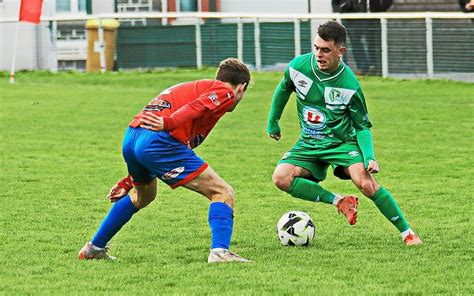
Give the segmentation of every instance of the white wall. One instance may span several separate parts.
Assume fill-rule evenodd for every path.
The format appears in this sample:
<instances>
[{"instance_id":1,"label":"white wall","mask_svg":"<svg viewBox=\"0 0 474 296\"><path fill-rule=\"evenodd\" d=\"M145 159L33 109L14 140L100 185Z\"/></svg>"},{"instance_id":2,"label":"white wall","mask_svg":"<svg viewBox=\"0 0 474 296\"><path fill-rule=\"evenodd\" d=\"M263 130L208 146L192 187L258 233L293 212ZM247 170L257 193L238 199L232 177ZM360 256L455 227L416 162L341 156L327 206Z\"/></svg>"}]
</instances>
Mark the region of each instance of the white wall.
<instances>
[{"instance_id":1,"label":"white wall","mask_svg":"<svg viewBox=\"0 0 474 296\"><path fill-rule=\"evenodd\" d=\"M93 14L110 13L114 13L114 0L92 0L92 12Z\"/></svg>"},{"instance_id":2,"label":"white wall","mask_svg":"<svg viewBox=\"0 0 474 296\"><path fill-rule=\"evenodd\" d=\"M27 23L20 23L16 63L18 69L33 69L37 66L36 49L36 38L34 25ZM15 34L17 26L17 22L13 22L9 23L0 23L0 69L5 70L10 69L13 54L14 50ZM10 0L4 0L0 8L2 18L8 19L14 17L18 17L19 11L20 1Z\"/></svg>"},{"instance_id":3,"label":"white wall","mask_svg":"<svg viewBox=\"0 0 474 296\"><path fill-rule=\"evenodd\" d=\"M272 13L281 14L287 13L302 14L309 13L308 8L309 10L308 0L241 0L237 1L233 0L222 0L221 4L222 12L230 12L265 13ZM332 13L331 0L311 0L311 14L323 14ZM318 26L327 21L319 19L311 21L311 40L314 40L317 33Z\"/></svg>"},{"instance_id":4,"label":"white wall","mask_svg":"<svg viewBox=\"0 0 474 296\"><path fill-rule=\"evenodd\" d=\"M222 12L230 12L234 13L236 12L259 13L307 13L307 0L241 0L237 1L233 0L221 0L221 8Z\"/></svg>"},{"instance_id":5,"label":"white wall","mask_svg":"<svg viewBox=\"0 0 474 296\"><path fill-rule=\"evenodd\" d=\"M19 23L18 42L16 49L16 56L15 69L20 70L46 69L49 68L48 54L50 46L49 43L49 31L47 27L48 24L44 22L38 25L25 22ZM15 37L18 22L17 21L6 23L0 23L0 70L9 70L11 66L14 49ZM17 20L19 15L20 0L4 0L0 7L0 19L12 19ZM43 15L51 15L53 11L50 9L54 8L54 0L44 0L43 9Z\"/></svg>"},{"instance_id":6,"label":"white wall","mask_svg":"<svg viewBox=\"0 0 474 296\"><path fill-rule=\"evenodd\" d=\"M222 12L230 12L265 13L308 13L308 0L238 0L240 1L232 0L222 0L221 3ZM332 13L331 0L311 0L311 13Z\"/></svg>"},{"instance_id":7,"label":"white wall","mask_svg":"<svg viewBox=\"0 0 474 296\"><path fill-rule=\"evenodd\" d=\"M17 49L16 70L27 69L50 69L51 65L49 54L50 50L49 33L48 24L44 22L38 25L27 23L20 23L20 29ZM277 13L308 13L308 0L222 0L221 4L223 12ZM9 23L0 23L0 70L9 70L11 65L16 27L16 22ZM20 0L4 0L0 5L0 19L18 19ZM112 13L114 10L114 0L92 0L93 5L92 9L94 14L107 13ZM331 13L331 0L311 0L311 7L312 13ZM42 16L51 16L55 15L55 0L44 0ZM312 34L314 38L314 30L321 21L317 23L313 22L313 30Z\"/></svg>"},{"instance_id":8,"label":"white wall","mask_svg":"<svg viewBox=\"0 0 474 296\"><path fill-rule=\"evenodd\" d=\"M315 14L319 14L332 13L332 11L331 0L311 0L311 12Z\"/></svg>"}]
</instances>

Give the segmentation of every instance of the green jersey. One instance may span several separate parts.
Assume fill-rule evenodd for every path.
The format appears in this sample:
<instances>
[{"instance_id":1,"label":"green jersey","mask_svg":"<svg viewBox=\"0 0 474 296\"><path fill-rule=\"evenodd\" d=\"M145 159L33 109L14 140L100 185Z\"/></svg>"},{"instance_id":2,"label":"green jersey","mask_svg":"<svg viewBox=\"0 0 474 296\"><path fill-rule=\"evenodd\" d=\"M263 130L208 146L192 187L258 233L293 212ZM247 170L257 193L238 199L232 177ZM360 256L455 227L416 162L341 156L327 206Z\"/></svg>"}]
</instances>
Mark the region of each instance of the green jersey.
<instances>
[{"instance_id":1,"label":"green jersey","mask_svg":"<svg viewBox=\"0 0 474 296\"><path fill-rule=\"evenodd\" d=\"M284 76L275 92L268 120L267 131L270 134L280 133L279 122L284 108L292 92L296 92L297 110L301 132L300 143L309 148L325 148L338 145L351 139L355 139L356 132L369 129L373 126L369 120L365 99L359 83L353 71L341 61L337 70L332 73L323 72L318 69L315 56L312 52L294 58L289 64L285 71Z\"/></svg>"}]
</instances>

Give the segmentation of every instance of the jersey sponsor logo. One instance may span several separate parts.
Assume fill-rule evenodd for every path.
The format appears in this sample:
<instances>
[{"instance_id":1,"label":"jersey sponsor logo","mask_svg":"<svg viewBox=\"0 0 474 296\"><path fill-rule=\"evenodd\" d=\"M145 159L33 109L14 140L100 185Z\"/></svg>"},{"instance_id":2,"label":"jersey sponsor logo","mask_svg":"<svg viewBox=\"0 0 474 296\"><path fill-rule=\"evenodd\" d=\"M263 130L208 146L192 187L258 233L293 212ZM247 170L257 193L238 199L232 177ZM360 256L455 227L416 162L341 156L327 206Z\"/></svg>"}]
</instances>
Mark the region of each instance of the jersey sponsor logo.
<instances>
[{"instance_id":1,"label":"jersey sponsor logo","mask_svg":"<svg viewBox=\"0 0 474 296\"><path fill-rule=\"evenodd\" d=\"M321 130L325 128L326 126L326 115L318 109L309 107L305 107L303 111L304 120L311 129L317 130Z\"/></svg>"},{"instance_id":2,"label":"jersey sponsor logo","mask_svg":"<svg viewBox=\"0 0 474 296\"><path fill-rule=\"evenodd\" d=\"M298 94L301 99L304 100L307 94L313 83L312 79L311 79L302 73L298 71L291 67L289 67L289 72L291 80L292 80Z\"/></svg>"},{"instance_id":3,"label":"jersey sponsor logo","mask_svg":"<svg viewBox=\"0 0 474 296\"><path fill-rule=\"evenodd\" d=\"M173 179L177 177L183 172L184 172L185 168L185 167L178 167L164 174L162 177L163 180L168 180Z\"/></svg>"},{"instance_id":4,"label":"jersey sponsor logo","mask_svg":"<svg viewBox=\"0 0 474 296\"><path fill-rule=\"evenodd\" d=\"M322 140L326 138L326 136L323 131L317 130L316 130L309 128L303 126L302 129L303 133L307 135L308 137L319 140Z\"/></svg>"},{"instance_id":5,"label":"jersey sponsor logo","mask_svg":"<svg viewBox=\"0 0 474 296\"><path fill-rule=\"evenodd\" d=\"M329 110L342 109L346 109L351 99L355 92L355 90L341 88L325 87L324 92L324 99L326 104L326 108L331 109Z\"/></svg>"},{"instance_id":6,"label":"jersey sponsor logo","mask_svg":"<svg viewBox=\"0 0 474 296\"><path fill-rule=\"evenodd\" d=\"M154 98L149 104L145 106L144 111L161 111L164 109L169 109L171 108L171 104L169 101L156 97L158 98Z\"/></svg>"},{"instance_id":7,"label":"jersey sponsor logo","mask_svg":"<svg viewBox=\"0 0 474 296\"><path fill-rule=\"evenodd\" d=\"M299 86L303 88L305 88L308 83L304 80L301 80L297 81L298 86Z\"/></svg>"},{"instance_id":8,"label":"jersey sponsor logo","mask_svg":"<svg viewBox=\"0 0 474 296\"><path fill-rule=\"evenodd\" d=\"M214 92L212 93L207 97L217 106L219 106L221 104L218 100L218 95Z\"/></svg>"}]
</instances>

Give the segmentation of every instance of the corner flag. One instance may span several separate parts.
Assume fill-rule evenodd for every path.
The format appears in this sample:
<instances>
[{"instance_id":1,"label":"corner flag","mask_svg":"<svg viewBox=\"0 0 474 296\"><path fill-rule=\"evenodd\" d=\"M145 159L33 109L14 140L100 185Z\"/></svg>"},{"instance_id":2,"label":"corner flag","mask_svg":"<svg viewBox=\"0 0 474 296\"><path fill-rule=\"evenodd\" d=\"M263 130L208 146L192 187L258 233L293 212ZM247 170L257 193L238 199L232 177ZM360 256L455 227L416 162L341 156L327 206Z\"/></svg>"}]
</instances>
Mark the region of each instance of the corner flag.
<instances>
[{"instance_id":1,"label":"corner flag","mask_svg":"<svg viewBox=\"0 0 474 296\"><path fill-rule=\"evenodd\" d=\"M12 58L12 62L10 74L10 83L15 83L15 71L16 49L17 47L20 22L31 22L29 23L39 24L41 15L42 9L43 0L21 0L19 17L19 21L17 23L13 50L14 50Z\"/></svg>"},{"instance_id":2,"label":"corner flag","mask_svg":"<svg viewBox=\"0 0 474 296\"><path fill-rule=\"evenodd\" d=\"M42 8L42 6L43 0L21 0L20 13L19 17L19 21L29 22L37 24L40 23L40 19Z\"/></svg>"}]
</instances>

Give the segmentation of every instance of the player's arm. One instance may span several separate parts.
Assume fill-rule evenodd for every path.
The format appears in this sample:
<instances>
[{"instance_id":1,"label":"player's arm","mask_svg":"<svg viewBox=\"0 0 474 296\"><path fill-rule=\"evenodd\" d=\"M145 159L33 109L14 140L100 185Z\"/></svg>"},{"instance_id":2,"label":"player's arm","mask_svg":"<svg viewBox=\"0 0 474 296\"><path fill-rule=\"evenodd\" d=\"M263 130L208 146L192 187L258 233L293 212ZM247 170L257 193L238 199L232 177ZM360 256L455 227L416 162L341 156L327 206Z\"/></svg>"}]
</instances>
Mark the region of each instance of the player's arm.
<instances>
[{"instance_id":1,"label":"player's arm","mask_svg":"<svg viewBox=\"0 0 474 296\"><path fill-rule=\"evenodd\" d=\"M291 94L294 90L294 86L289 76L289 72L288 67L285 72L284 77L280 82L275 91L272 100L270 111L268 117L266 131L269 136L270 137L278 141L281 137L281 130L279 124L280 119L282 115L284 109L289 99Z\"/></svg>"},{"instance_id":2,"label":"player's arm","mask_svg":"<svg viewBox=\"0 0 474 296\"><path fill-rule=\"evenodd\" d=\"M377 173L380 169L378 164L375 158L374 148L372 135L370 129L357 130L356 134L357 138L357 142L362 152L364 160L364 166L368 172L373 173Z\"/></svg>"},{"instance_id":3,"label":"player's arm","mask_svg":"<svg viewBox=\"0 0 474 296\"><path fill-rule=\"evenodd\" d=\"M356 130L356 137L359 148L360 147L364 161L364 166L369 172L373 173L377 173L380 169L375 157L374 147L372 134L370 130L372 125L368 117L368 113L367 109L364 95L360 87L356 92L351 99L351 102L349 106L349 110L351 118L353 125Z\"/></svg>"}]
</instances>

